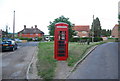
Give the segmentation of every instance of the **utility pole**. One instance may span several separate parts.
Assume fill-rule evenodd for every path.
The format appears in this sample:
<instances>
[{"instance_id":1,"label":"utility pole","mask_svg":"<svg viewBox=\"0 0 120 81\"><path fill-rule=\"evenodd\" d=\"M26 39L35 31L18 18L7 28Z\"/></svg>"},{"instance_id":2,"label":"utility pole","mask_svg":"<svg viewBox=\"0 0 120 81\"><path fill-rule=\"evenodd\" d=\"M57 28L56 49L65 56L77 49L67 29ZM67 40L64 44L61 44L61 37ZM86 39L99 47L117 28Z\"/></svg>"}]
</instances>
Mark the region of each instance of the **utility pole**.
<instances>
[{"instance_id":1,"label":"utility pole","mask_svg":"<svg viewBox=\"0 0 120 81\"><path fill-rule=\"evenodd\" d=\"M14 10L13 19L13 40L15 39L15 35L14 37L15 31L15 12Z\"/></svg>"},{"instance_id":2,"label":"utility pole","mask_svg":"<svg viewBox=\"0 0 120 81\"><path fill-rule=\"evenodd\" d=\"M94 42L94 14L93 16L93 24L92 35L92 42Z\"/></svg>"},{"instance_id":3,"label":"utility pole","mask_svg":"<svg viewBox=\"0 0 120 81\"><path fill-rule=\"evenodd\" d=\"M6 25L6 36L8 39L8 25Z\"/></svg>"}]
</instances>

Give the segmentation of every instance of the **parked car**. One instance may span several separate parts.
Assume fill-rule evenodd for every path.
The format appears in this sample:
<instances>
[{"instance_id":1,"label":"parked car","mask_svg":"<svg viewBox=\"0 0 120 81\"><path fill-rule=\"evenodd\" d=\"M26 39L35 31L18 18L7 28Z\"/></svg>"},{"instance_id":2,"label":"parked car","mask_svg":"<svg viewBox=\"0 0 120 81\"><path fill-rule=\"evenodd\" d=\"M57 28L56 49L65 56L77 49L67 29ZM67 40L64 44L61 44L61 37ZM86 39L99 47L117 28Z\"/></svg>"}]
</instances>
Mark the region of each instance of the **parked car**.
<instances>
[{"instance_id":1,"label":"parked car","mask_svg":"<svg viewBox=\"0 0 120 81\"><path fill-rule=\"evenodd\" d=\"M12 40L8 40L10 41L2 41L1 45L2 47L2 51L9 50L13 51L17 49L17 45L18 46L16 42Z\"/></svg>"},{"instance_id":2,"label":"parked car","mask_svg":"<svg viewBox=\"0 0 120 81\"><path fill-rule=\"evenodd\" d=\"M18 43L22 43L22 40L18 39L16 39L14 40Z\"/></svg>"}]
</instances>

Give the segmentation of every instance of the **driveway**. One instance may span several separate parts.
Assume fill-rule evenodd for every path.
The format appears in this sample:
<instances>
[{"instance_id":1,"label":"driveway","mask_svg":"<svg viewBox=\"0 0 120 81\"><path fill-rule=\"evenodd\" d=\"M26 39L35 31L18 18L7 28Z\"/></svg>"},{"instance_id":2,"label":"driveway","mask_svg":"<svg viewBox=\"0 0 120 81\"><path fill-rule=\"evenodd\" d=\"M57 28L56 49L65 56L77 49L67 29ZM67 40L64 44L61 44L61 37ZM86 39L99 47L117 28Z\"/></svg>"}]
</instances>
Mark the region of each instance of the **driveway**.
<instances>
[{"instance_id":1,"label":"driveway","mask_svg":"<svg viewBox=\"0 0 120 81\"><path fill-rule=\"evenodd\" d=\"M111 43L113 42L109 43L103 44L97 47L84 61L80 64L78 66L74 72L70 74L72 75L69 76L69 79L118 79L118 43Z\"/></svg>"},{"instance_id":2,"label":"driveway","mask_svg":"<svg viewBox=\"0 0 120 81\"><path fill-rule=\"evenodd\" d=\"M13 52L7 51L9 52L3 52L2 55L2 64L0 63L2 66L1 65L0 67L2 67L2 79L26 79L26 74L28 66L34 54L35 54L38 42L29 42L27 43L19 43L18 46L19 44L19 48Z\"/></svg>"}]
</instances>

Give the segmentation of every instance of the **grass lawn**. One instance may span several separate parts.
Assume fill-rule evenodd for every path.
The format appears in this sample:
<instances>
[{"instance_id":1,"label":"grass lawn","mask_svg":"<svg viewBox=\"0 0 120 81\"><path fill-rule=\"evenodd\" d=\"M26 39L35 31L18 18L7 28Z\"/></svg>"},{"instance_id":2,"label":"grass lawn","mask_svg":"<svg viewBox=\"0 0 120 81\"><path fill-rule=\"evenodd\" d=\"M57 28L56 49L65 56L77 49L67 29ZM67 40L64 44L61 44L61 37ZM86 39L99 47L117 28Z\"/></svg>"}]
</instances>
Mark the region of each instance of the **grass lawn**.
<instances>
[{"instance_id":1,"label":"grass lawn","mask_svg":"<svg viewBox=\"0 0 120 81\"><path fill-rule=\"evenodd\" d=\"M55 69L57 64L57 62L54 58L53 55L54 57L54 43L52 42L41 42L40 44L39 42L38 49L39 47L38 54L38 59L37 63L38 75L39 75L44 79L52 79L54 76ZM93 46L99 44L100 44L100 42L94 43L90 43L90 45L85 44L83 45L79 44L75 42L70 42L69 45L69 57L68 60L67 58L68 66L72 66L70 67L74 66L74 64L82 58L87 50L88 49ZM101 43L103 43L102 41Z\"/></svg>"}]
</instances>

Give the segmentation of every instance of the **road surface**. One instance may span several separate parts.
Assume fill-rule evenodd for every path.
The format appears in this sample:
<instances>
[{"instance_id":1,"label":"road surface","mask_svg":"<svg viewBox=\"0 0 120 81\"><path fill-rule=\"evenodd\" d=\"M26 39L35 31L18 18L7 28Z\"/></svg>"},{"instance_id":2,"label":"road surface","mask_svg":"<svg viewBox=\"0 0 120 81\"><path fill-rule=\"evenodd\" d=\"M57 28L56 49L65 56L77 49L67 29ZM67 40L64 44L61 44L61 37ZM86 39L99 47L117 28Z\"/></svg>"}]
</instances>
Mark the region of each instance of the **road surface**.
<instances>
[{"instance_id":1,"label":"road surface","mask_svg":"<svg viewBox=\"0 0 120 81\"><path fill-rule=\"evenodd\" d=\"M87 57L81 64L79 64L75 71L72 73L71 74L69 77L69 79L118 79L118 43L114 43L116 42L112 43L113 42L104 44L103 44L99 46L89 55Z\"/></svg>"},{"instance_id":2,"label":"road surface","mask_svg":"<svg viewBox=\"0 0 120 81\"><path fill-rule=\"evenodd\" d=\"M11 51L3 52L2 55L2 66L1 65L0 67L2 67L2 75L2 79L26 79L26 72L29 64L32 58L35 53L37 44L39 43L37 42L29 42L27 43L21 43L17 44L20 45L17 47L20 47L16 50L12 52Z\"/></svg>"}]
</instances>

